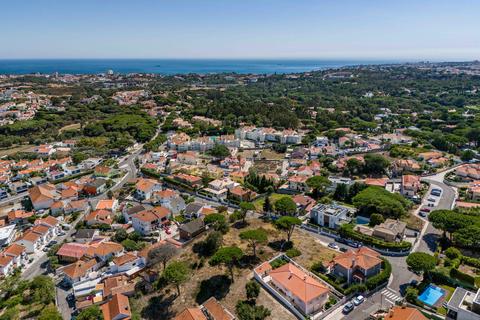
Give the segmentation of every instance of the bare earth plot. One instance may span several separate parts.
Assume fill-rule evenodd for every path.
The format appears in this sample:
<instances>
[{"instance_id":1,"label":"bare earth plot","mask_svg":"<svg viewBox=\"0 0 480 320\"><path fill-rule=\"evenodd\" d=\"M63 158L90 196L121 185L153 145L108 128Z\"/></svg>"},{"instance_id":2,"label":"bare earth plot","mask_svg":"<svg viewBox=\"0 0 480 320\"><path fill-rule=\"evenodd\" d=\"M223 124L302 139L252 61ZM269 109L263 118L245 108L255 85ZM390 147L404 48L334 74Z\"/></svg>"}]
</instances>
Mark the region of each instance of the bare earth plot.
<instances>
[{"instance_id":1,"label":"bare earth plot","mask_svg":"<svg viewBox=\"0 0 480 320\"><path fill-rule=\"evenodd\" d=\"M203 262L203 266L194 269L190 278L187 283L181 285L181 296L176 298L176 289L172 286L156 289L152 294L143 295L131 301L133 310L140 313L141 317L145 319L167 319L174 316L186 307L198 306L213 294L227 308L234 314L237 301L245 299L245 283L253 278L252 268L260 262L256 262L249 265L247 261L243 267L235 269L235 281L231 283L227 270L223 267L209 265L208 258L199 258L197 254L192 251L193 244L189 244L176 259L184 261L193 267ZM330 259L335 252L317 243L314 238L305 233L295 232L292 239L295 245L303 254L295 259L307 268L315 262L325 259ZM269 241L281 240L284 234L275 229L271 224L258 219L251 219L249 226L239 229L231 227L229 232L224 236L223 246L239 246L246 255L251 255L251 250L246 243L239 239L239 233L250 228L264 228L269 233ZM257 303L265 306L273 312L270 319L289 320L295 318L291 313L268 293L262 289ZM266 245L258 249L259 258L263 261L271 258L279 253ZM206 234L194 241L197 242L203 240ZM161 271L161 266L156 267Z\"/></svg>"}]
</instances>

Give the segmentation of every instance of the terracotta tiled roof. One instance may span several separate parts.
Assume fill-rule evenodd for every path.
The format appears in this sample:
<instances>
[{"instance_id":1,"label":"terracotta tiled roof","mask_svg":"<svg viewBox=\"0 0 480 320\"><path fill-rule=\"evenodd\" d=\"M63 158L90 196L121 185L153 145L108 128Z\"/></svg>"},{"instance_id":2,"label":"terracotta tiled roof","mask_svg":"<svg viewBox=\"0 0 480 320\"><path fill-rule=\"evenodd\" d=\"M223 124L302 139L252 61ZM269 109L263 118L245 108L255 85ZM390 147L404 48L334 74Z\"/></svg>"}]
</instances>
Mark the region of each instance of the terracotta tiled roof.
<instances>
[{"instance_id":1,"label":"terracotta tiled roof","mask_svg":"<svg viewBox=\"0 0 480 320\"><path fill-rule=\"evenodd\" d=\"M112 277L109 277L103 280L104 288L103 296L106 297L117 294L121 293L125 293L132 292L135 290L135 283L133 282L128 281L128 277L124 276L116 276Z\"/></svg>"},{"instance_id":2,"label":"terracotta tiled roof","mask_svg":"<svg viewBox=\"0 0 480 320\"><path fill-rule=\"evenodd\" d=\"M5 249L3 253L6 255L9 255L17 257L18 256L25 252L26 248L22 245L15 243L13 243Z\"/></svg>"},{"instance_id":3,"label":"terracotta tiled roof","mask_svg":"<svg viewBox=\"0 0 480 320\"><path fill-rule=\"evenodd\" d=\"M385 187L386 184L388 180L387 178L368 178L366 179L365 180L365 184L370 186L374 186Z\"/></svg>"},{"instance_id":4,"label":"terracotta tiled roof","mask_svg":"<svg viewBox=\"0 0 480 320\"><path fill-rule=\"evenodd\" d=\"M0 255L0 266L4 267L8 265L10 263L11 263L14 258L11 256L4 255Z\"/></svg>"},{"instance_id":5,"label":"terracotta tiled roof","mask_svg":"<svg viewBox=\"0 0 480 320\"><path fill-rule=\"evenodd\" d=\"M95 209L98 210L108 210L112 211L116 200L114 199L103 199L105 200L100 200L97 204Z\"/></svg>"},{"instance_id":6,"label":"terracotta tiled roof","mask_svg":"<svg viewBox=\"0 0 480 320\"><path fill-rule=\"evenodd\" d=\"M349 269L357 265L366 270L367 270L381 263L383 261L379 257L379 253L373 250L366 247L362 247L356 251L352 250L348 250L348 251L337 256L333 258L332 262L335 264L338 264L347 269Z\"/></svg>"},{"instance_id":7,"label":"terracotta tiled roof","mask_svg":"<svg viewBox=\"0 0 480 320\"><path fill-rule=\"evenodd\" d=\"M43 235L47 234L50 228L44 225L37 225L33 227L32 226L31 231L38 234Z\"/></svg>"},{"instance_id":8,"label":"terracotta tiled roof","mask_svg":"<svg viewBox=\"0 0 480 320\"><path fill-rule=\"evenodd\" d=\"M123 251L123 246L120 244L113 242L103 241L105 242L99 242L92 244L90 244L85 254L93 258L95 255L100 256L105 256L111 254L118 253L122 251Z\"/></svg>"},{"instance_id":9,"label":"terracotta tiled roof","mask_svg":"<svg viewBox=\"0 0 480 320\"><path fill-rule=\"evenodd\" d=\"M121 319L131 319L131 312L128 298L122 294L116 294L106 303L101 306L102 311L104 320ZM126 317L121 317L123 315Z\"/></svg>"},{"instance_id":10,"label":"terracotta tiled roof","mask_svg":"<svg viewBox=\"0 0 480 320\"><path fill-rule=\"evenodd\" d=\"M174 320L208 320L201 310L201 309L197 307L198 308L187 308L185 309L174 318Z\"/></svg>"},{"instance_id":11,"label":"terracotta tiled roof","mask_svg":"<svg viewBox=\"0 0 480 320\"><path fill-rule=\"evenodd\" d=\"M113 263L118 266L120 266L133 261L137 259L138 258L136 254L132 253L126 253L126 254L119 256L113 259Z\"/></svg>"},{"instance_id":12,"label":"terracotta tiled roof","mask_svg":"<svg viewBox=\"0 0 480 320\"><path fill-rule=\"evenodd\" d=\"M31 200L34 204L38 202L47 200L54 199L56 191L55 186L52 185L47 183L42 185L36 186L30 189L29 188L29 193Z\"/></svg>"},{"instance_id":13,"label":"terracotta tiled roof","mask_svg":"<svg viewBox=\"0 0 480 320\"><path fill-rule=\"evenodd\" d=\"M211 298L210 298L205 302L203 304L204 307L213 318L215 320L232 320L234 319L233 315L228 312L216 299L216 298L212 296Z\"/></svg>"},{"instance_id":14,"label":"terracotta tiled roof","mask_svg":"<svg viewBox=\"0 0 480 320\"><path fill-rule=\"evenodd\" d=\"M327 287L299 268L290 262L280 267L271 271L270 275L273 280L282 285L285 289L289 290L292 294L302 301L308 302L329 291Z\"/></svg>"},{"instance_id":15,"label":"terracotta tiled roof","mask_svg":"<svg viewBox=\"0 0 480 320\"><path fill-rule=\"evenodd\" d=\"M409 307L394 306L390 311L387 316L384 317L385 320L427 320L428 318L423 315L420 311L415 308Z\"/></svg>"},{"instance_id":16,"label":"terracotta tiled roof","mask_svg":"<svg viewBox=\"0 0 480 320\"><path fill-rule=\"evenodd\" d=\"M132 218L135 218L140 220L144 222L152 222L163 218L168 216L170 214L170 210L164 207L159 206L161 207L156 207L150 210L145 210L138 213L132 216Z\"/></svg>"},{"instance_id":17,"label":"terracotta tiled roof","mask_svg":"<svg viewBox=\"0 0 480 320\"><path fill-rule=\"evenodd\" d=\"M37 219L35 222L35 225L41 225L39 224L45 225L49 225L47 226L53 227L57 226L59 224L59 220L52 216L48 216L46 217L41 219Z\"/></svg>"},{"instance_id":18,"label":"terracotta tiled roof","mask_svg":"<svg viewBox=\"0 0 480 320\"><path fill-rule=\"evenodd\" d=\"M28 212L24 210L13 210L9 212L8 213L8 220L11 221L15 220L16 219L25 219L29 217L33 216L33 212Z\"/></svg>"},{"instance_id":19,"label":"terracotta tiled roof","mask_svg":"<svg viewBox=\"0 0 480 320\"><path fill-rule=\"evenodd\" d=\"M88 246L84 244L76 243L66 243L61 246L57 252L58 257L59 256L70 257L78 259L82 257L85 253L87 250Z\"/></svg>"},{"instance_id":20,"label":"terracotta tiled roof","mask_svg":"<svg viewBox=\"0 0 480 320\"><path fill-rule=\"evenodd\" d=\"M92 211L85 217L85 221L92 222L102 223L110 225L113 221L112 216L111 218L112 213L111 211L100 209L102 210L96 210Z\"/></svg>"},{"instance_id":21,"label":"terracotta tiled roof","mask_svg":"<svg viewBox=\"0 0 480 320\"><path fill-rule=\"evenodd\" d=\"M89 259L91 260L83 261L81 260L66 266L61 269L64 273L72 279L79 277L85 276L96 264L97 263L95 259Z\"/></svg>"},{"instance_id":22,"label":"terracotta tiled roof","mask_svg":"<svg viewBox=\"0 0 480 320\"><path fill-rule=\"evenodd\" d=\"M33 232L30 230L24 234L22 238L18 239L20 240L24 240L29 241L34 243L35 242L42 236L37 233Z\"/></svg>"},{"instance_id":23,"label":"terracotta tiled roof","mask_svg":"<svg viewBox=\"0 0 480 320\"><path fill-rule=\"evenodd\" d=\"M136 184L136 189L142 191L142 192L146 192L152 189L157 183L157 181L150 179L139 179Z\"/></svg>"}]
</instances>

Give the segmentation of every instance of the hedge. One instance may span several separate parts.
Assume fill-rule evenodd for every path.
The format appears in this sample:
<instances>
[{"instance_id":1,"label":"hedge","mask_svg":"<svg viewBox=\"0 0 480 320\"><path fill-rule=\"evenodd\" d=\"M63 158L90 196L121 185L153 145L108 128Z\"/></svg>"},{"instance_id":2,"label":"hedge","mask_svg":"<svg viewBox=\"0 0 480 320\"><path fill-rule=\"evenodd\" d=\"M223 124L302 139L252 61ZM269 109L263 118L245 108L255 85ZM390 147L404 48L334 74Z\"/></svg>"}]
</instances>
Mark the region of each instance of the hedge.
<instances>
[{"instance_id":1,"label":"hedge","mask_svg":"<svg viewBox=\"0 0 480 320\"><path fill-rule=\"evenodd\" d=\"M343 287L336 283L334 281L324 274L321 273L317 271L312 268L311 271L320 278L329 284L333 287L339 292L345 295L346 295L346 289L343 288Z\"/></svg>"},{"instance_id":2,"label":"hedge","mask_svg":"<svg viewBox=\"0 0 480 320\"><path fill-rule=\"evenodd\" d=\"M395 251L399 251L410 250L412 245L410 242L403 241L401 242L387 242L375 237L366 235L359 232L353 230L354 226L353 224L345 224L340 227L339 232L342 237L352 239L361 242L365 245L369 245L374 246L380 249L387 249Z\"/></svg>"},{"instance_id":3,"label":"hedge","mask_svg":"<svg viewBox=\"0 0 480 320\"><path fill-rule=\"evenodd\" d=\"M144 175L152 177L159 179L162 176L159 173L154 170L146 168L141 168L141 170L140 170Z\"/></svg>"},{"instance_id":4,"label":"hedge","mask_svg":"<svg viewBox=\"0 0 480 320\"><path fill-rule=\"evenodd\" d=\"M444 284L448 285L452 287L457 287L459 286L464 287L467 289L475 290L475 287L471 285L468 283L463 282L441 272L435 271L431 271L430 270L429 275L431 278L433 283Z\"/></svg>"},{"instance_id":5,"label":"hedge","mask_svg":"<svg viewBox=\"0 0 480 320\"><path fill-rule=\"evenodd\" d=\"M470 275L469 275L458 270L459 269L452 268L450 271L450 276L457 279L470 285L475 286L475 278Z\"/></svg>"},{"instance_id":6,"label":"hedge","mask_svg":"<svg viewBox=\"0 0 480 320\"><path fill-rule=\"evenodd\" d=\"M344 290L344 295L348 296L348 295L360 292L364 292L367 291L367 286L363 284L357 284L350 286Z\"/></svg>"},{"instance_id":7,"label":"hedge","mask_svg":"<svg viewBox=\"0 0 480 320\"><path fill-rule=\"evenodd\" d=\"M461 261L462 259L462 263L473 267L478 268L480 269L480 259L475 258L466 256L462 256Z\"/></svg>"},{"instance_id":8,"label":"hedge","mask_svg":"<svg viewBox=\"0 0 480 320\"><path fill-rule=\"evenodd\" d=\"M392 271L392 269L391 265L388 260L382 258L383 261L382 266L383 270L378 274L374 276L373 276L366 281L366 286L369 290L373 290L374 289L385 282L388 282L390 276Z\"/></svg>"},{"instance_id":9,"label":"hedge","mask_svg":"<svg viewBox=\"0 0 480 320\"><path fill-rule=\"evenodd\" d=\"M178 181L172 178L168 177L163 177L163 180L168 183L170 183L177 186L181 187L187 190L194 191L195 191L195 188L192 187Z\"/></svg>"}]
</instances>

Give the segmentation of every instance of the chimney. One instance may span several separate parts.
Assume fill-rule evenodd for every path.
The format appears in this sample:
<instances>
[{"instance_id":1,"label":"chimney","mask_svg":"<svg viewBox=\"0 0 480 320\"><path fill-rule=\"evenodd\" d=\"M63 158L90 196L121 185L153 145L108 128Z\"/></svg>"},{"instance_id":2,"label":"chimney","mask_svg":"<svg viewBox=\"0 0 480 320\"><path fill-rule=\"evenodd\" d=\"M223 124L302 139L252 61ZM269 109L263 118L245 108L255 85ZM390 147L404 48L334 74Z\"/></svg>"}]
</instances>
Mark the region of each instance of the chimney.
<instances>
[{"instance_id":1,"label":"chimney","mask_svg":"<svg viewBox=\"0 0 480 320\"><path fill-rule=\"evenodd\" d=\"M352 269L355 265L355 259L356 258L352 257L352 267L351 265Z\"/></svg>"}]
</instances>

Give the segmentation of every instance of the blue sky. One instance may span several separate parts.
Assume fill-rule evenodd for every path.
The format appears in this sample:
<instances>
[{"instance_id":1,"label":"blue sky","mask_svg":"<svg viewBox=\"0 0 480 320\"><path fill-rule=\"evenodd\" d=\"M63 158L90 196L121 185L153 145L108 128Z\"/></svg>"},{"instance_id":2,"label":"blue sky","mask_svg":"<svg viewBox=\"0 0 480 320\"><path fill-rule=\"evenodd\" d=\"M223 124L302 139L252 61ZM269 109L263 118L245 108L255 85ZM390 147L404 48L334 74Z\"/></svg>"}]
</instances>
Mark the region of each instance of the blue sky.
<instances>
[{"instance_id":1,"label":"blue sky","mask_svg":"<svg viewBox=\"0 0 480 320\"><path fill-rule=\"evenodd\" d=\"M24 0L20 1L2 1L0 8L0 58L265 58L412 59L455 60L480 59L480 1L472 0L307 0L101 0Z\"/></svg>"}]
</instances>

